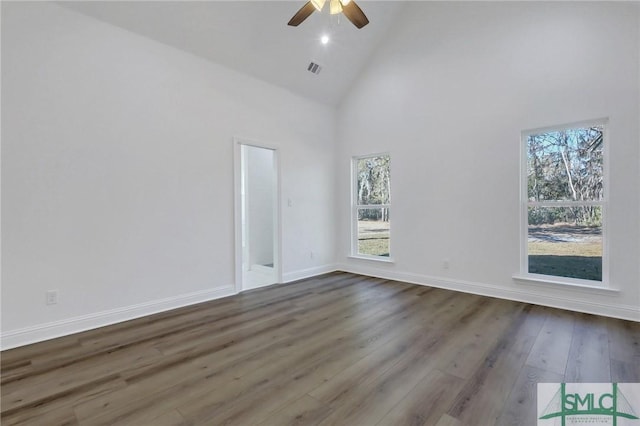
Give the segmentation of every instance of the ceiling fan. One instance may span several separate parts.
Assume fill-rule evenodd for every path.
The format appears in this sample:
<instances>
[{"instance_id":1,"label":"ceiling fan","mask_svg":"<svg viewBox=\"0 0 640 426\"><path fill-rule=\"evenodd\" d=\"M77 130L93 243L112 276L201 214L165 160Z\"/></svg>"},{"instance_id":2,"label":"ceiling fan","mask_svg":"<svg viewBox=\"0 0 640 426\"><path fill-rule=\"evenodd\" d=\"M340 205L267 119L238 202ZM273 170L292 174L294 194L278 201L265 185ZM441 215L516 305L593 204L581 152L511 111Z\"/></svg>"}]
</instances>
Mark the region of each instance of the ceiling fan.
<instances>
[{"instance_id":1,"label":"ceiling fan","mask_svg":"<svg viewBox=\"0 0 640 426\"><path fill-rule=\"evenodd\" d=\"M363 27L369 23L369 20L357 4L352 0L328 0L330 9L330 14L337 14L341 12L359 29ZM288 23L291 26L297 26L310 16L315 10L321 11L327 0L310 0L294 15Z\"/></svg>"}]
</instances>

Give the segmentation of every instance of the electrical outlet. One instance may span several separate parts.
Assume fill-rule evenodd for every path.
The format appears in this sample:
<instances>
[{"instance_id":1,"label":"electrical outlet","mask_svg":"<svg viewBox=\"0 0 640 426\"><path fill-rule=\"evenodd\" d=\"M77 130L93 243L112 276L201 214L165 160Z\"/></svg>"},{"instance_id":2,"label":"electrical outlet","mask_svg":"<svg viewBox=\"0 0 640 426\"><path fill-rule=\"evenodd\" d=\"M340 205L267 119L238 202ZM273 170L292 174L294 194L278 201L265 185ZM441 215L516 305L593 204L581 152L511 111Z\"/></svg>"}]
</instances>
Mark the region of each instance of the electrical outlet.
<instances>
[{"instance_id":1,"label":"electrical outlet","mask_svg":"<svg viewBox=\"0 0 640 426\"><path fill-rule=\"evenodd\" d=\"M314 259L314 252L312 251L310 251L310 259Z\"/></svg>"},{"instance_id":2,"label":"electrical outlet","mask_svg":"<svg viewBox=\"0 0 640 426\"><path fill-rule=\"evenodd\" d=\"M448 270L450 266L450 262L449 259L444 259L442 263L442 265L443 269Z\"/></svg>"},{"instance_id":3,"label":"electrical outlet","mask_svg":"<svg viewBox=\"0 0 640 426\"><path fill-rule=\"evenodd\" d=\"M46 305L53 305L58 303L58 290L50 290L46 292Z\"/></svg>"}]
</instances>

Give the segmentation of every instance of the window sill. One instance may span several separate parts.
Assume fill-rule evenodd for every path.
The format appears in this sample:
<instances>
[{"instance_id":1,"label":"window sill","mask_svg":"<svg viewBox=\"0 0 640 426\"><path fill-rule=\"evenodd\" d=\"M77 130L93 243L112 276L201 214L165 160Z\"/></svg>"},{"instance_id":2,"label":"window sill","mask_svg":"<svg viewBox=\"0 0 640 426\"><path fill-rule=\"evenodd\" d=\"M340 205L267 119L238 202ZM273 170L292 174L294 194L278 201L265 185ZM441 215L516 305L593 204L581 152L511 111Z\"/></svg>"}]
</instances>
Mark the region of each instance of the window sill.
<instances>
[{"instance_id":1,"label":"window sill","mask_svg":"<svg viewBox=\"0 0 640 426\"><path fill-rule=\"evenodd\" d=\"M540 284L568 288L566 289L584 290L588 292L595 292L604 294L613 295L620 293L619 289L601 286L586 284L570 282L543 276L523 274L515 274L511 277L515 280L532 284Z\"/></svg>"},{"instance_id":2,"label":"window sill","mask_svg":"<svg viewBox=\"0 0 640 426\"><path fill-rule=\"evenodd\" d=\"M387 263L391 263L391 264L395 263L394 259L389 257L380 257L366 256L354 255L350 255L346 258L354 259L370 261L374 262Z\"/></svg>"}]
</instances>

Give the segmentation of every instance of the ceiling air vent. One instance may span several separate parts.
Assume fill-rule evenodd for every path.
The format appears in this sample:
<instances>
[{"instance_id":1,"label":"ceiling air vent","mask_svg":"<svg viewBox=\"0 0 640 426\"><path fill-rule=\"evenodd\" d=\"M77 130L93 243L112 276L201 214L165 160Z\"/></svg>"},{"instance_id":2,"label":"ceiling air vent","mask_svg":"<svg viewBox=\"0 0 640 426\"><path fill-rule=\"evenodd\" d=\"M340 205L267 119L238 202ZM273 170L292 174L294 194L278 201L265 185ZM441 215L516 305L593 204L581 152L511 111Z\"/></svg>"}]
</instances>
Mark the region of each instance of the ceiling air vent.
<instances>
[{"instance_id":1,"label":"ceiling air vent","mask_svg":"<svg viewBox=\"0 0 640 426\"><path fill-rule=\"evenodd\" d=\"M317 75L319 74L322 68L319 64L312 62L308 65L308 66L307 70Z\"/></svg>"}]
</instances>

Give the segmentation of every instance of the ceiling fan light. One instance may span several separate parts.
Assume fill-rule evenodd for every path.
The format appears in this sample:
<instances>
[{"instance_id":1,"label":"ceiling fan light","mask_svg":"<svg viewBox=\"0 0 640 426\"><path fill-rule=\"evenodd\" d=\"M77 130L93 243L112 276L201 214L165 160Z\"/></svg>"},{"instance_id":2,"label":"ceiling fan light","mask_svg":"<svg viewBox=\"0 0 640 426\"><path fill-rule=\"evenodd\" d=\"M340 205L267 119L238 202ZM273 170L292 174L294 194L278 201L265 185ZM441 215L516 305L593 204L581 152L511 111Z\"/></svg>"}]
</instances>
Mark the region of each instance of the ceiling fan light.
<instances>
[{"instance_id":1,"label":"ceiling fan light","mask_svg":"<svg viewBox=\"0 0 640 426\"><path fill-rule=\"evenodd\" d=\"M342 5L343 6L347 6L351 1L352 0L340 0L340 1Z\"/></svg>"},{"instance_id":2,"label":"ceiling fan light","mask_svg":"<svg viewBox=\"0 0 640 426\"><path fill-rule=\"evenodd\" d=\"M340 1L341 0L330 0L330 14L337 14L342 12L342 5Z\"/></svg>"},{"instance_id":3,"label":"ceiling fan light","mask_svg":"<svg viewBox=\"0 0 640 426\"><path fill-rule=\"evenodd\" d=\"M324 5L326 0L310 0L312 4L315 8L317 11L321 11Z\"/></svg>"}]
</instances>

